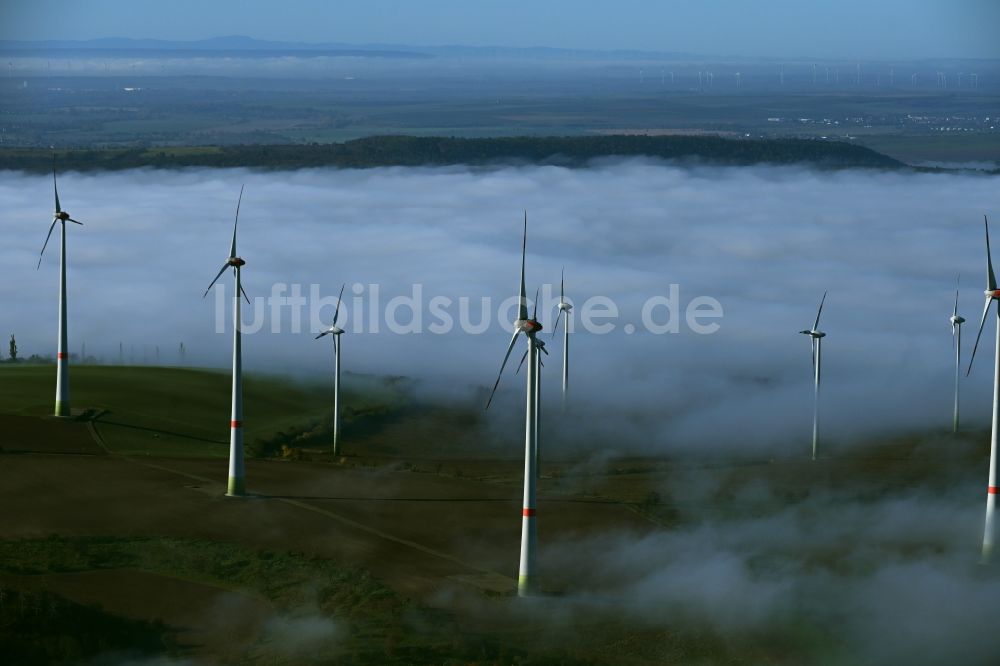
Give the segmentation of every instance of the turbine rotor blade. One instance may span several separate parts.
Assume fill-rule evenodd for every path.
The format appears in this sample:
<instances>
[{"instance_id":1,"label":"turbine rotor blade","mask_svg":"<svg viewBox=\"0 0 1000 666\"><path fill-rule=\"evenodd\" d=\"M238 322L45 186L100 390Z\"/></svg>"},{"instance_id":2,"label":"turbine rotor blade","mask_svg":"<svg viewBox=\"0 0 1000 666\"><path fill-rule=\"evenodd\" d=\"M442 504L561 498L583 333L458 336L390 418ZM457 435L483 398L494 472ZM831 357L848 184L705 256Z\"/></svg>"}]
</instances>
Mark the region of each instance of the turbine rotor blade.
<instances>
[{"instance_id":1,"label":"turbine rotor blade","mask_svg":"<svg viewBox=\"0 0 1000 666\"><path fill-rule=\"evenodd\" d=\"M344 282L341 289L339 294L334 318L333 319L333 325L335 326L338 320L339 314L339 308L341 304L343 292L346 285Z\"/></svg>"},{"instance_id":2,"label":"turbine rotor blade","mask_svg":"<svg viewBox=\"0 0 1000 666\"><path fill-rule=\"evenodd\" d=\"M518 336L521 332L518 328L514 333L509 344L496 381L493 388L489 399L485 408L488 410L493 398L494 397L501 379L502 375Z\"/></svg>"},{"instance_id":3,"label":"turbine rotor blade","mask_svg":"<svg viewBox=\"0 0 1000 666\"><path fill-rule=\"evenodd\" d=\"M953 316L957 316L957 309L959 297L960 279L960 274L958 274L956 284L955 301L953 313Z\"/></svg>"},{"instance_id":4,"label":"turbine rotor blade","mask_svg":"<svg viewBox=\"0 0 1000 666\"><path fill-rule=\"evenodd\" d=\"M557 314L557 318L554 325L551 338L552 336L553 340L558 329L559 323L561 318L562 318L565 311L560 308Z\"/></svg>"},{"instance_id":5,"label":"turbine rotor blade","mask_svg":"<svg viewBox=\"0 0 1000 666\"><path fill-rule=\"evenodd\" d=\"M526 299L525 276L526 239L527 231L527 214L525 209L524 216L524 228L522 242L522 258L520 275L519 296L519 303L518 320L527 320L527 304Z\"/></svg>"},{"instance_id":6,"label":"turbine rotor blade","mask_svg":"<svg viewBox=\"0 0 1000 666\"><path fill-rule=\"evenodd\" d=\"M811 350L812 367L815 374L816 362L816 338L811 336L811 346L812 352Z\"/></svg>"},{"instance_id":7,"label":"turbine rotor blade","mask_svg":"<svg viewBox=\"0 0 1000 666\"><path fill-rule=\"evenodd\" d=\"M320 339L320 338L325 336L331 332L328 330L322 332L313 339Z\"/></svg>"},{"instance_id":8,"label":"turbine rotor blade","mask_svg":"<svg viewBox=\"0 0 1000 666\"><path fill-rule=\"evenodd\" d=\"M207 296L207 295L211 289L229 266L227 262L220 270L204 293L203 298Z\"/></svg>"},{"instance_id":9,"label":"turbine rotor blade","mask_svg":"<svg viewBox=\"0 0 1000 666\"><path fill-rule=\"evenodd\" d=\"M68 221L75 223L82 226L84 224L72 218L68 218Z\"/></svg>"},{"instance_id":10,"label":"turbine rotor blade","mask_svg":"<svg viewBox=\"0 0 1000 666\"><path fill-rule=\"evenodd\" d=\"M561 272L560 295L560 302L565 302L564 289L564 266Z\"/></svg>"},{"instance_id":11,"label":"turbine rotor blade","mask_svg":"<svg viewBox=\"0 0 1000 666\"><path fill-rule=\"evenodd\" d=\"M994 292L997 288L997 282L992 264L987 217L984 214L984 221L986 232L987 259L988 261L988 289Z\"/></svg>"},{"instance_id":12,"label":"turbine rotor blade","mask_svg":"<svg viewBox=\"0 0 1000 666\"><path fill-rule=\"evenodd\" d=\"M537 310L538 306L539 294L540 289L536 287L536 295L534 301L533 307L532 320L537 321Z\"/></svg>"},{"instance_id":13,"label":"turbine rotor blade","mask_svg":"<svg viewBox=\"0 0 1000 666\"><path fill-rule=\"evenodd\" d=\"M817 331L821 313L824 305L826 296L827 296L827 292L825 291L823 296L818 310L817 315L813 329L815 331Z\"/></svg>"},{"instance_id":14,"label":"turbine rotor blade","mask_svg":"<svg viewBox=\"0 0 1000 666\"><path fill-rule=\"evenodd\" d=\"M57 219L53 219L53 221L51 225L40 253L40 255L36 269L40 268L40 264L46 248L51 236L52 232L57 221Z\"/></svg>"},{"instance_id":15,"label":"turbine rotor blade","mask_svg":"<svg viewBox=\"0 0 1000 666\"><path fill-rule=\"evenodd\" d=\"M992 298L988 298L986 301L982 317L980 328L975 341L974 347L971 354L969 364L966 375L969 376L976 352L989 310L993 300ZM1000 314L999 310L997 314Z\"/></svg>"},{"instance_id":16,"label":"turbine rotor blade","mask_svg":"<svg viewBox=\"0 0 1000 666\"><path fill-rule=\"evenodd\" d=\"M524 354L523 354L516 371L515 374L519 374L519 372L524 362L528 355L529 350L526 350Z\"/></svg>"},{"instance_id":17,"label":"turbine rotor blade","mask_svg":"<svg viewBox=\"0 0 1000 666\"><path fill-rule=\"evenodd\" d=\"M236 250L236 241L238 220L238 216L243 192L245 185L241 185L241 189L236 210L234 225L234 229L232 241L230 257L233 258L237 257Z\"/></svg>"},{"instance_id":18,"label":"turbine rotor blade","mask_svg":"<svg viewBox=\"0 0 1000 666\"><path fill-rule=\"evenodd\" d=\"M252 306L252 304L245 290L242 285L241 283L240 286L240 290L247 302L247 304Z\"/></svg>"},{"instance_id":19,"label":"turbine rotor blade","mask_svg":"<svg viewBox=\"0 0 1000 666\"><path fill-rule=\"evenodd\" d=\"M55 209L56 213L62 212L61 210L56 180L56 161L54 153L53 155L53 181L54 187Z\"/></svg>"}]
</instances>

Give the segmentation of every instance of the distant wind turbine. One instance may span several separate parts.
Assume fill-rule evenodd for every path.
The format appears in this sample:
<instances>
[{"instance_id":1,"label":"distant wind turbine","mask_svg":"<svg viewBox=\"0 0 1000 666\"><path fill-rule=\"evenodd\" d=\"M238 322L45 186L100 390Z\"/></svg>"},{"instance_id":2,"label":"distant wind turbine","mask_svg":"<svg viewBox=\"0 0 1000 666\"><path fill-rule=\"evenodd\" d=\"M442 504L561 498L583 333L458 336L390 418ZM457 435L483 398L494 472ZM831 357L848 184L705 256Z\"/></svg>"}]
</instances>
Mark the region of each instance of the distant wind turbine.
<instances>
[{"instance_id":1,"label":"distant wind turbine","mask_svg":"<svg viewBox=\"0 0 1000 666\"><path fill-rule=\"evenodd\" d=\"M234 324L232 382L232 402L230 426L231 431L227 495L237 497L245 495L245 480L243 434L243 401L242 378L241 329L241 295L250 303L249 299L241 285L241 268L246 262L237 255L237 233L238 217L243 191L242 185L237 204L230 255L205 292L204 298L228 268L232 268L234 277Z\"/></svg>"},{"instance_id":2,"label":"distant wind turbine","mask_svg":"<svg viewBox=\"0 0 1000 666\"><path fill-rule=\"evenodd\" d=\"M998 426L1000 426L1000 308L998 306L994 377L994 390L990 456L986 511L982 552L982 562L987 563L991 561L994 542L994 516L997 492L997 456ZM992 263L989 239L988 222L984 216L986 232L987 266L988 285L984 293L986 300L980 327L970 359L967 375L971 372L972 365L978 345L990 308L994 301L1000 300L1000 295Z\"/></svg>"},{"instance_id":3,"label":"distant wind turbine","mask_svg":"<svg viewBox=\"0 0 1000 666\"><path fill-rule=\"evenodd\" d=\"M71 416L67 315L66 251L66 228L64 224L68 221L82 226L82 223L70 217L69 213L61 209L57 186L55 163L55 158L53 155L53 177L55 208L53 220L42 248L36 270L39 269L46 248L56 223L61 224L60 279L58 326L57 369L56 393L54 415L60 417L67 417Z\"/></svg>"},{"instance_id":4,"label":"distant wind turbine","mask_svg":"<svg viewBox=\"0 0 1000 666\"><path fill-rule=\"evenodd\" d=\"M554 338L559 326L560 319L565 318L566 322L564 326L562 382L562 408L564 412L567 404L569 369L569 319L573 305L565 299L565 291L564 268L561 275L560 290L560 300L558 306L558 311L552 334Z\"/></svg>"},{"instance_id":5,"label":"distant wind turbine","mask_svg":"<svg viewBox=\"0 0 1000 666\"><path fill-rule=\"evenodd\" d=\"M817 314L813 329L800 331L800 333L810 336L812 347L812 362L814 374L814 411L812 445L812 460L817 459L819 411L819 399L821 375L821 339L827 335L818 329L820 317L827 293L824 292Z\"/></svg>"},{"instance_id":6,"label":"distant wind turbine","mask_svg":"<svg viewBox=\"0 0 1000 666\"><path fill-rule=\"evenodd\" d=\"M950 319L952 325L953 341L953 345L955 353L955 379L954 396L953 419L953 432L958 432L959 428L959 404L961 349L961 326L966 320L958 314L957 310L959 294L960 275L957 280L954 306L953 313Z\"/></svg>"},{"instance_id":7,"label":"distant wind turbine","mask_svg":"<svg viewBox=\"0 0 1000 666\"><path fill-rule=\"evenodd\" d=\"M486 407L488 410L499 384L505 367L520 334L524 333L528 343L525 357L528 361L526 393L525 448L524 479L522 513L522 531L518 581L518 596L527 596L534 592L537 585L535 581L537 528L536 523L536 493L538 450L539 394L539 350L545 352L543 341L536 336L543 328L535 315L528 317L525 283L525 269L527 217L525 212L519 292L518 318L514 324L514 332ZM537 298L534 308L537 315Z\"/></svg>"},{"instance_id":8,"label":"distant wind turbine","mask_svg":"<svg viewBox=\"0 0 1000 666\"><path fill-rule=\"evenodd\" d=\"M330 327L317 335L315 339L319 339L327 335L331 335L333 341L334 357L334 400L333 423L333 452L335 456L339 455L340 413L341 346L340 337L345 331L336 325L339 317L339 311L345 284L340 291L333 321Z\"/></svg>"}]
</instances>

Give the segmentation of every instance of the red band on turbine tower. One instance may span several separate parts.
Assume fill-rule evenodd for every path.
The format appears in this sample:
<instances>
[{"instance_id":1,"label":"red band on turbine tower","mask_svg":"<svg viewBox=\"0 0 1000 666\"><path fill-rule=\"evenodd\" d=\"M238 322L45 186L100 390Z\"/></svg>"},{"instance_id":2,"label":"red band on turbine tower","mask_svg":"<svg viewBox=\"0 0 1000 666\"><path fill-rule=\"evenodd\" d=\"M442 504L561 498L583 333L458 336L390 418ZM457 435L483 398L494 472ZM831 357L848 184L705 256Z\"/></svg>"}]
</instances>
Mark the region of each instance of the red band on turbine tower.
<instances>
[{"instance_id":1,"label":"red band on turbine tower","mask_svg":"<svg viewBox=\"0 0 1000 666\"><path fill-rule=\"evenodd\" d=\"M64 352L57 352L57 359L64 359L68 358L68 354Z\"/></svg>"},{"instance_id":2,"label":"red band on turbine tower","mask_svg":"<svg viewBox=\"0 0 1000 666\"><path fill-rule=\"evenodd\" d=\"M242 426L242 421L235 420L231 420L231 428L241 428Z\"/></svg>"},{"instance_id":3,"label":"red band on turbine tower","mask_svg":"<svg viewBox=\"0 0 1000 666\"><path fill-rule=\"evenodd\" d=\"M995 495L1000 494L1000 489L996 486L989 486L988 489L988 494Z\"/></svg>"},{"instance_id":4,"label":"red band on turbine tower","mask_svg":"<svg viewBox=\"0 0 1000 666\"><path fill-rule=\"evenodd\" d=\"M536 517L536 508L523 508L522 513L522 517Z\"/></svg>"}]
</instances>

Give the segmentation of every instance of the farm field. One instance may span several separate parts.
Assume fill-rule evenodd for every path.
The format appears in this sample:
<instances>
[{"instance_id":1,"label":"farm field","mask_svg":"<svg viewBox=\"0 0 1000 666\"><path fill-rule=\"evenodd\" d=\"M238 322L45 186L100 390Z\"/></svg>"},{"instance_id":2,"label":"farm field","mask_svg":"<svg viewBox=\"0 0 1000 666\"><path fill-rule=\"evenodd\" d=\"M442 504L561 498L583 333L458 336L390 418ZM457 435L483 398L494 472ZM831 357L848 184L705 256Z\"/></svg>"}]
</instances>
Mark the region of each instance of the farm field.
<instances>
[{"instance_id":1,"label":"farm field","mask_svg":"<svg viewBox=\"0 0 1000 666\"><path fill-rule=\"evenodd\" d=\"M543 461L539 503L543 597L525 601L512 596L517 562L521 468L518 454L492 458L454 444L436 446L431 421L450 417L442 409L412 410L412 398L375 379L347 399L347 409L382 407L345 424L345 454L333 460L320 445L280 448L247 461L248 499L225 498L225 462L204 440L225 446L212 426L213 412L226 414L225 374L177 368L81 366L74 368L79 413L73 421L55 421L41 411L51 385L52 367L0 366L3 444L1 497L7 517L0 527L0 589L63 618L98 604L107 625L124 624L133 640L114 649L212 663L631 663L669 659L738 663L749 653L756 663L789 663L828 656L835 664L852 646L806 617L784 627L748 626L736 638L669 602L643 623L628 622L628 603L606 561L565 560L567 544L627 536L640 542L738 520L775 520L789 511L810 513L834 498L847 504L877 508L895 494L949 495L951 488L985 466L982 436L909 438L831 454L816 464L797 458L726 461L695 457L585 460L571 456ZM305 399L310 387L275 377L249 377L246 391L263 435L322 417L324 395ZM881 544L900 553L939 547L930 535ZM150 408L137 403L146 382L185 401L156 400ZM838 548L828 545L808 553L815 567L836 566ZM464 416L473 433L476 416Z\"/></svg>"}]
</instances>

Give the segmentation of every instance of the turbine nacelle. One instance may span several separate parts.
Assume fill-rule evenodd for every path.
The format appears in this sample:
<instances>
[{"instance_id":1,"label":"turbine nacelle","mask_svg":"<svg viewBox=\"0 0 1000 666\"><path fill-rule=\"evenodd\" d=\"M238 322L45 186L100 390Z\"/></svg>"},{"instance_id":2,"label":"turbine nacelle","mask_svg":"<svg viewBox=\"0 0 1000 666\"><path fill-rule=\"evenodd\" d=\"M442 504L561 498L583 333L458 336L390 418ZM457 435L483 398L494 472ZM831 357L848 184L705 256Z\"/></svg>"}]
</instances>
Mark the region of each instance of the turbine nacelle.
<instances>
[{"instance_id":1,"label":"turbine nacelle","mask_svg":"<svg viewBox=\"0 0 1000 666\"><path fill-rule=\"evenodd\" d=\"M954 315L949 318L953 326L962 324L966 322L965 318L958 315Z\"/></svg>"},{"instance_id":2,"label":"turbine nacelle","mask_svg":"<svg viewBox=\"0 0 1000 666\"><path fill-rule=\"evenodd\" d=\"M344 330L336 326L332 326L322 332L316 336L316 340L324 336L329 335L339 336L345 332Z\"/></svg>"},{"instance_id":3,"label":"turbine nacelle","mask_svg":"<svg viewBox=\"0 0 1000 666\"><path fill-rule=\"evenodd\" d=\"M526 319L524 320L519 320L515 322L515 331L523 332L532 337L543 329L543 325L536 320L532 319Z\"/></svg>"},{"instance_id":4,"label":"turbine nacelle","mask_svg":"<svg viewBox=\"0 0 1000 666\"><path fill-rule=\"evenodd\" d=\"M242 258L238 257L230 257L227 261L227 265L239 268L247 263Z\"/></svg>"},{"instance_id":5,"label":"turbine nacelle","mask_svg":"<svg viewBox=\"0 0 1000 666\"><path fill-rule=\"evenodd\" d=\"M804 330L799 332L802 334L808 335L815 339L826 337L826 333L821 331L815 330Z\"/></svg>"},{"instance_id":6,"label":"turbine nacelle","mask_svg":"<svg viewBox=\"0 0 1000 666\"><path fill-rule=\"evenodd\" d=\"M54 214L54 219L59 220L64 222L70 219L69 213L65 211L56 211Z\"/></svg>"},{"instance_id":7,"label":"turbine nacelle","mask_svg":"<svg viewBox=\"0 0 1000 666\"><path fill-rule=\"evenodd\" d=\"M984 297L992 299L1000 299L1000 289L988 289L984 291Z\"/></svg>"},{"instance_id":8,"label":"turbine nacelle","mask_svg":"<svg viewBox=\"0 0 1000 666\"><path fill-rule=\"evenodd\" d=\"M558 305L558 309L561 311L565 311L567 312L571 310L573 306L570 303L566 302L560 302Z\"/></svg>"}]
</instances>

